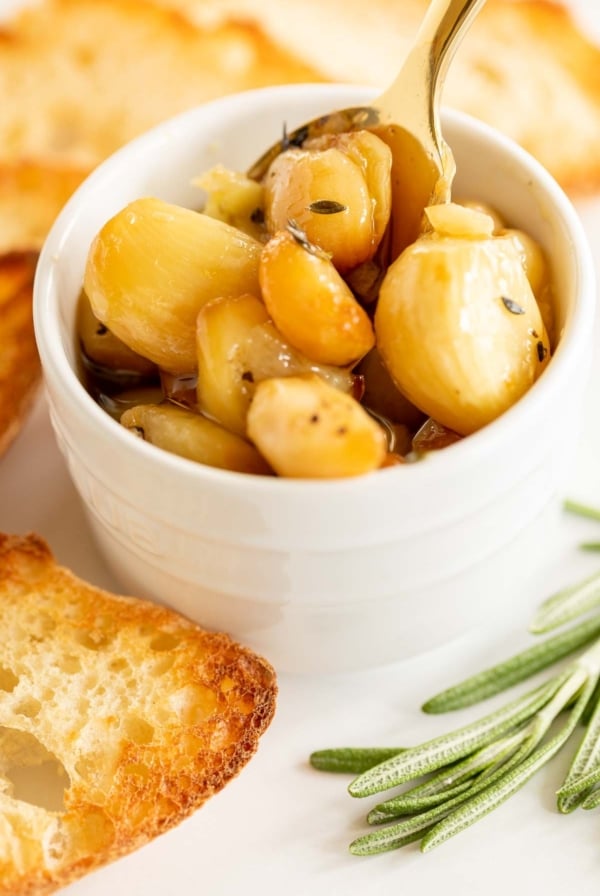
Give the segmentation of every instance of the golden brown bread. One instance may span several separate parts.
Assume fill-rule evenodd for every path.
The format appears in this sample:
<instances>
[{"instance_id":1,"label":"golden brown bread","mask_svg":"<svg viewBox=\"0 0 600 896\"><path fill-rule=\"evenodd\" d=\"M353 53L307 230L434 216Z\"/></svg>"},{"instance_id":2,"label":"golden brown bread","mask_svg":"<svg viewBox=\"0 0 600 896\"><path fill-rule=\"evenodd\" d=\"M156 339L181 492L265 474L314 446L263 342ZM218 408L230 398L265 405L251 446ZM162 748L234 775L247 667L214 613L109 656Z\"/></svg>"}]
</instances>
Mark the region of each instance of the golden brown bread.
<instances>
[{"instance_id":1,"label":"golden brown bread","mask_svg":"<svg viewBox=\"0 0 600 896\"><path fill-rule=\"evenodd\" d=\"M0 253L39 251L48 232L58 212L89 172L88 168L70 163L51 163L47 160L33 161L16 160L8 162L0 162Z\"/></svg>"},{"instance_id":2,"label":"golden brown bread","mask_svg":"<svg viewBox=\"0 0 600 896\"><path fill-rule=\"evenodd\" d=\"M443 101L492 124L516 140L543 163L564 188L575 194L600 188L600 47L590 42L564 6L551 0L488 0L458 51L449 73ZM242 16L258 24L273 41L319 71L326 79L385 86L391 81L422 20L428 0L286 0L285 5L278 0L156 0L163 5L181 11L198 24Z\"/></svg>"},{"instance_id":3,"label":"golden brown bread","mask_svg":"<svg viewBox=\"0 0 600 896\"><path fill-rule=\"evenodd\" d=\"M267 663L223 634L208 633L167 609L138 599L115 596L88 585L57 564L41 538L0 535L0 617L3 623L0 675L0 890L1 896L37 896L52 892L94 868L131 851L180 822L225 785L251 757L274 712L276 693L275 673Z\"/></svg>"},{"instance_id":4,"label":"golden brown bread","mask_svg":"<svg viewBox=\"0 0 600 896\"><path fill-rule=\"evenodd\" d=\"M0 251L38 249L48 227L69 194L90 169L125 142L161 120L211 98L252 87L297 81L338 80L384 85L391 80L421 21L428 0L377 0L366 7L362 0L209 0L42 0L0 28L0 94L5 98L0 111ZM499 127L539 158L565 188L575 193L600 187L600 48L589 42L562 6L547 0L489 0L459 50L448 79L444 100Z\"/></svg>"},{"instance_id":5,"label":"golden brown bread","mask_svg":"<svg viewBox=\"0 0 600 896\"><path fill-rule=\"evenodd\" d=\"M317 80L317 73L278 47L255 26L231 21L200 30L178 14L139 0L47 0L22 12L0 29L0 96L4 97L0 111L0 252L26 248L39 250L51 223L77 185L104 158L133 137L162 120L195 105L224 94L281 81Z\"/></svg>"},{"instance_id":6,"label":"golden brown bread","mask_svg":"<svg viewBox=\"0 0 600 896\"><path fill-rule=\"evenodd\" d=\"M32 316L32 290L36 259L36 255L32 253L13 253L0 258L0 456L7 450L21 428L36 394L41 377L40 364L35 341Z\"/></svg>"}]
</instances>

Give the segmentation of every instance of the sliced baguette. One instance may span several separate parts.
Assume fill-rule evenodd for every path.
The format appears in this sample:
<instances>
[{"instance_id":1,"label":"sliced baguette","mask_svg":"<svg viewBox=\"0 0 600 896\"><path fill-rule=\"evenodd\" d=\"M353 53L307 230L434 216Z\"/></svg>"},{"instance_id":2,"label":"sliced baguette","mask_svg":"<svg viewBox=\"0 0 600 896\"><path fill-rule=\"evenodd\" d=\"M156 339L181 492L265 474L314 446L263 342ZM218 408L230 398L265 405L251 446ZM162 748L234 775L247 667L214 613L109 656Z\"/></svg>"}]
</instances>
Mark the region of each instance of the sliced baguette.
<instances>
[{"instance_id":1,"label":"sliced baguette","mask_svg":"<svg viewBox=\"0 0 600 896\"><path fill-rule=\"evenodd\" d=\"M276 693L275 675L270 665L223 634L208 633L171 611L140 599L115 596L91 586L56 564L45 541L34 535L24 537L0 535L0 616L4 622L0 663L0 895L33 896L50 893L94 868L129 852L180 822L236 775L251 757L274 712Z\"/></svg>"},{"instance_id":2,"label":"sliced baguette","mask_svg":"<svg viewBox=\"0 0 600 896\"><path fill-rule=\"evenodd\" d=\"M592 42L563 4L549 0L488 0L459 48L449 72L442 100L491 124L507 134L538 158L567 190L576 195L600 188L600 46ZM161 4L184 13L198 25L243 16L264 30L282 49L297 56L327 79L385 87L391 80L414 37L428 5L428 0L286 0L285 5L278 0L155 0Z\"/></svg>"},{"instance_id":3,"label":"sliced baguette","mask_svg":"<svg viewBox=\"0 0 600 896\"><path fill-rule=\"evenodd\" d=\"M95 166L124 143L159 122L193 106L225 94L280 82L319 80L323 76L269 39L257 25L229 20L198 28L178 13L138 0L40 0L0 25L0 95L3 99L0 111L0 252L29 249L39 250L51 224L73 190Z\"/></svg>"},{"instance_id":4,"label":"sliced baguette","mask_svg":"<svg viewBox=\"0 0 600 896\"><path fill-rule=\"evenodd\" d=\"M38 249L48 227L78 182L111 152L152 125L194 105L228 93L269 84L325 80L367 83L381 88L391 80L423 17L427 0L321 0L178 0L40 0L0 27L0 93L4 98L0 114L0 251ZM600 189L600 47L588 40L564 6L550 0L489 0L458 52L450 72L443 100L498 127L534 154L573 195Z\"/></svg>"},{"instance_id":5,"label":"sliced baguette","mask_svg":"<svg viewBox=\"0 0 600 896\"><path fill-rule=\"evenodd\" d=\"M0 258L0 456L6 451L16 437L24 422L35 397L41 378L40 363L35 340L32 315L32 286L37 256L32 253L11 253Z\"/></svg>"},{"instance_id":6,"label":"sliced baguette","mask_svg":"<svg viewBox=\"0 0 600 896\"><path fill-rule=\"evenodd\" d=\"M0 162L41 162L90 169L123 144L155 124L193 106L222 95L282 81L303 81L317 78L315 70L272 42L256 24L228 21L198 29L179 13L139 0L41 0L6 23L0 31L0 94L3 98L0 114Z\"/></svg>"}]
</instances>

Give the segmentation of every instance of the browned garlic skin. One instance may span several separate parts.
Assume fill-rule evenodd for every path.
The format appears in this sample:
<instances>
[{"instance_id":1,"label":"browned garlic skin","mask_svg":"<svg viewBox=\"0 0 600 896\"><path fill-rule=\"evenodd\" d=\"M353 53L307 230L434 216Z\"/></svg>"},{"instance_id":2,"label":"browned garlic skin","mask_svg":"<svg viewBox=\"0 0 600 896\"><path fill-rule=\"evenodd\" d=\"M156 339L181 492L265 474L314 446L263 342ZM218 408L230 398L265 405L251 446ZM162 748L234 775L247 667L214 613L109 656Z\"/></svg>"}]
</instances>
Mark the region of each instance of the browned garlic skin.
<instances>
[{"instance_id":1,"label":"browned garlic skin","mask_svg":"<svg viewBox=\"0 0 600 896\"><path fill-rule=\"evenodd\" d=\"M262 252L259 267L259 281L264 302L277 328L291 344L309 358L319 364L343 366L355 363L373 347L375 339L370 319L328 257L319 251L313 252L301 245L291 233L286 230L277 233L267 244Z\"/></svg>"}]
</instances>

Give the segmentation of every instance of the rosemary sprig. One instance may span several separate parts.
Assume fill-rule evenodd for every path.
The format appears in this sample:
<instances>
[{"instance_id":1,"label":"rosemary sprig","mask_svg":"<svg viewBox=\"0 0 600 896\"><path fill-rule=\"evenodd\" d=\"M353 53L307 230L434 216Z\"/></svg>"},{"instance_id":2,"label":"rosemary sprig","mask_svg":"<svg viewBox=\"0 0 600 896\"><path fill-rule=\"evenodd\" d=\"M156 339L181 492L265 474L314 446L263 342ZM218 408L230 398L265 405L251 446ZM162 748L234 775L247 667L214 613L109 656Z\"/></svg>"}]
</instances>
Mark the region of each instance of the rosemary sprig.
<instances>
[{"instance_id":1,"label":"rosemary sprig","mask_svg":"<svg viewBox=\"0 0 600 896\"><path fill-rule=\"evenodd\" d=\"M587 728L557 797L558 809L565 814L578 806L591 810L600 804L600 617L600 613L433 697L423 707L430 712L441 712L472 704L519 682L588 644L587 649L566 668L527 693L474 722L411 748L379 748L373 751L348 749L319 751L310 758L315 767L330 770L360 770L347 789L353 797L364 797L413 782L413 786L379 803L368 813L367 822L380 827L356 839L349 847L352 854L367 855L398 848L419 839L425 853L479 820L514 794L563 747L581 721ZM552 628L600 604L600 573L556 594L542 605L538 617ZM567 709L569 714L558 731L549 737L550 728ZM371 764L380 755L382 762Z\"/></svg>"},{"instance_id":2,"label":"rosemary sprig","mask_svg":"<svg viewBox=\"0 0 600 896\"><path fill-rule=\"evenodd\" d=\"M457 766L450 770L449 787L441 792L446 798L429 808L426 803L408 799L412 791L381 804L369 813L367 820L373 823L390 820L393 811L400 815L410 811L414 813L393 824L361 836L350 845L350 851L357 855L368 855L397 848L408 842L406 838L421 831L423 835L421 846L422 851L428 851L474 823L509 798L552 758L568 739L580 718L600 675L600 647L594 652L590 651L585 660L575 661L569 669L553 678L544 689L535 689L543 697L536 709L486 750L475 751L475 761L470 762L473 778L467 778L468 786L458 790L452 786L456 779ZM412 768L416 778L420 769L429 767L428 754L432 753L437 763L439 740L453 744L464 737L465 728L450 735L404 751L397 759ZM382 779L381 768L376 768L358 777L348 788L353 795L372 792L371 778ZM554 720L574 701L567 720L556 735L543 742ZM463 773L469 774L469 762L461 763ZM406 774L396 774L394 783L399 783L398 778L406 780ZM410 762L411 752L419 758L415 764ZM393 763L397 766L396 758L382 764ZM453 749L449 756L450 762L454 755Z\"/></svg>"}]
</instances>

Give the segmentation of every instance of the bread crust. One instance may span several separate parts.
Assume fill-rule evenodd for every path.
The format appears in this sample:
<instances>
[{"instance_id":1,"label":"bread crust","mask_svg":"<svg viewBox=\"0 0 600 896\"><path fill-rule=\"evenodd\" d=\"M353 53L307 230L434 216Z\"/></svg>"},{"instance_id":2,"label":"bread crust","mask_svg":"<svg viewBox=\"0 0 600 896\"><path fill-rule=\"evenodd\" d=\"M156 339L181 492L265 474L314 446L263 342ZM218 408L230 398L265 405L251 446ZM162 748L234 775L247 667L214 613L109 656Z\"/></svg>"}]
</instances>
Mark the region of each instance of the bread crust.
<instances>
[{"instance_id":1,"label":"bread crust","mask_svg":"<svg viewBox=\"0 0 600 896\"><path fill-rule=\"evenodd\" d=\"M0 851L0 895L49 894L95 868L132 851L182 821L227 784L251 758L274 713L277 689L275 674L270 664L226 635L205 631L167 608L135 598L114 595L90 585L56 563L45 541L36 535L14 536L1 534L0 539L0 613L6 631L0 656L0 736L0 766L0 822L4 827ZM5 765L15 749L13 739L28 739L60 764L68 779L61 810L25 803L10 791L10 774ZM24 761L32 767L40 764L40 756L32 755Z\"/></svg>"},{"instance_id":2,"label":"bread crust","mask_svg":"<svg viewBox=\"0 0 600 896\"><path fill-rule=\"evenodd\" d=\"M21 429L35 398L41 378L41 368L35 340L32 310L32 291L37 254L27 252L14 252L0 257L0 354L0 456L7 450Z\"/></svg>"}]
</instances>

